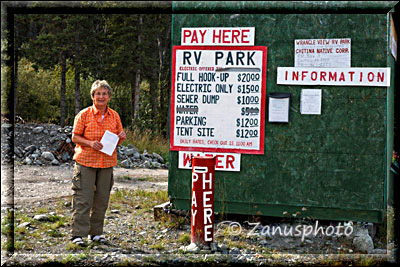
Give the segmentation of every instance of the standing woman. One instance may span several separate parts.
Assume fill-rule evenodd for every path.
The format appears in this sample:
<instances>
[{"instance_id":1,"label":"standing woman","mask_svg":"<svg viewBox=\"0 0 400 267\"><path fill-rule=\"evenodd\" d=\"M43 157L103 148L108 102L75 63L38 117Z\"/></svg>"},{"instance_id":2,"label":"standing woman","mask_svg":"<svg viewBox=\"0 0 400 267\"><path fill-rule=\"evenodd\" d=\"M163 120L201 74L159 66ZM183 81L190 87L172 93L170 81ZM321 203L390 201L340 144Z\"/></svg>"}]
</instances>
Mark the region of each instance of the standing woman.
<instances>
[{"instance_id":1,"label":"standing woman","mask_svg":"<svg viewBox=\"0 0 400 267\"><path fill-rule=\"evenodd\" d=\"M104 146L99 142L106 130L118 135L119 139L118 144L120 144L126 137L119 114L107 106L111 96L112 90L106 81L96 80L91 87L91 97L93 101L93 105L80 111L76 116L74 122L72 140L76 145L74 157L75 162L74 171L72 182L73 196L72 204L73 210L72 237L72 242L79 245L85 245L83 238L89 235L89 239L93 241L105 243L106 239L103 235L103 229L105 214L108 207L110 192L113 185L113 167L117 165L117 154L115 149L111 156L99 151Z\"/></svg>"}]
</instances>

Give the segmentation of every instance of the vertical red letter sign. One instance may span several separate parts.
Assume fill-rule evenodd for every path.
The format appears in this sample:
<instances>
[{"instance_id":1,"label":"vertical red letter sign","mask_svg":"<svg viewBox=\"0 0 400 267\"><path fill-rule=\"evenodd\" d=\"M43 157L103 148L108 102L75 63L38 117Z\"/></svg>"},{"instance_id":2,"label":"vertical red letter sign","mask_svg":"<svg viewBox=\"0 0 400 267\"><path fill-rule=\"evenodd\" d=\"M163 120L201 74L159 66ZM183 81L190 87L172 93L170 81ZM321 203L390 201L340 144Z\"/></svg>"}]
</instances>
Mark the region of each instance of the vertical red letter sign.
<instances>
[{"instance_id":1,"label":"vertical red letter sign","mask_svg":"<svg viewBox=\"0 0 400 267\"><path fill-rule=\"evenodd\" d=\"M191 210L191 242L197 245L203 244L208 245L213 241L213 235L214 231L213 227L214 221L214 197L215 175L215 157L193 157L192 162L192 187Z\"/></svg>"}]
</instances>

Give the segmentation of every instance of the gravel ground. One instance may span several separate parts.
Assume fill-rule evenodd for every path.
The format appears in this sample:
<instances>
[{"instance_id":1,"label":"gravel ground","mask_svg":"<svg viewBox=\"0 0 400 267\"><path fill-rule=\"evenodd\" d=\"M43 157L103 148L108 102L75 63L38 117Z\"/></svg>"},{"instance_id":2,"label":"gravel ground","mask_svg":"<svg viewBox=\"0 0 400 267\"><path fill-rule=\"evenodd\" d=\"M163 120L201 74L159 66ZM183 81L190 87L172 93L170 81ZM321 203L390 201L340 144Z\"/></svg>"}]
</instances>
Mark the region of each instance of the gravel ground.
<instances>
[{"instance_id":1,"label":"gravel ground","mask_svg":"<svg viewBox=\"0 0 400 267\"><path fill-rule=\"evenodd\" d=\"M71 184L71 179L73 171L72 163L56 166L43 166L25 165L19 164L14 167L14 182L15 186L14 195L15 204L19 204L25 202L29 202L42 201L59 197L64 197L72 195ZM164 169L136 169L114 168L115 184L113 190L124 188L133 190L142 188L148 190L167 190L168 170Z\"/></svg>"},{"instance_id":2,"label":"gravel ground","mask_svg":"<svg viewBox=\"0 0 400 267\"><path fill-rule=\"evenodd\" d=\"M104 232L110 243L103 245L90 243L85 247L78 247L70 243L71 215L71 196L70 181L72 174L72 166L66 164L59 166L36 166L16 165L14 171L14 219L14 253L10 255L6 253L6 231L2 229L2 266L19 265L35 265L52 263L83 266L130 265L146 266L157 265L212 265L216 266L241 264L254 265L329 265L378 264L390 261L391 257L387 252L384 240L374 239L375 250L370 255L354 247L351 239L344 236L313 236L303 239L298 236L268 236L263 231L266 225L273 226L288 227L308 222L300 221L285 221L281 219L237 216L222 217L216 214L214 244L209 248L201 248L195 252L188 252L187 247L190 243L190 218L165 213L161 220L155 220L153 207L168 200L167 191L167 170L133 169L116 168L114 173L116 177L109 208L106 215ZM2 227L8 210L2 203ZM233 232L232 222L240 224L240 233ZM330 222L320 222L325 228L329 226ZM2 185L2 201L4 191ZM260 224L255 228L256 223Z\"/></svg>"}]
</instances>

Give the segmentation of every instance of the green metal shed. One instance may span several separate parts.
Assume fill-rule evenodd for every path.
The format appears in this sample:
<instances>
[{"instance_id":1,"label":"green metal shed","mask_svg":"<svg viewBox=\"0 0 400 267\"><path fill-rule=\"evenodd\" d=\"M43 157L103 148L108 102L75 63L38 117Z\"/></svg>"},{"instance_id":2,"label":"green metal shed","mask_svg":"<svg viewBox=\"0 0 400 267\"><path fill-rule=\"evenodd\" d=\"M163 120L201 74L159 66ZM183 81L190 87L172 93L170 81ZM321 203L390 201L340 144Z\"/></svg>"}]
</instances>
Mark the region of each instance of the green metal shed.
<instances>
[{"instance_id":1,"label":"green metal shed","mask_svg":"<svg viewBox=\"0 0 400 267\"><path fill-rule=\"evenodd\" d=\"M277 92L290 93L290 121L286 124L269 123L265 115L264 155L241 154L241 172L216 172L215 191L215 211L222 213L274 216L282 217L298 213L296 217L329 220L348 220L381 223L386 210L388 192L391 184L390 166L393 148L394 114L395 60L391 53L390 38L392 29L390 12L397 2L373 1L322 1L318 2L308 1L224 2L178 1L173 3L172 46L181 45L181 29L192 27L255 27L255 46L268 46L266 81L266 94ZM331 38L351 38L351 67L391 67L391 87L315 85L277 85L277 67L293 67L295 50L294 41L298 39L326 39ZM191 182L191 170L178 169L178 151L170 151L170 162L168 184L168 192L171 202L176 209L190 210ZM322 89L322 110L319 116L307 116L300 113L300 95L303 88Z\"/></svg>"}]
</instances>

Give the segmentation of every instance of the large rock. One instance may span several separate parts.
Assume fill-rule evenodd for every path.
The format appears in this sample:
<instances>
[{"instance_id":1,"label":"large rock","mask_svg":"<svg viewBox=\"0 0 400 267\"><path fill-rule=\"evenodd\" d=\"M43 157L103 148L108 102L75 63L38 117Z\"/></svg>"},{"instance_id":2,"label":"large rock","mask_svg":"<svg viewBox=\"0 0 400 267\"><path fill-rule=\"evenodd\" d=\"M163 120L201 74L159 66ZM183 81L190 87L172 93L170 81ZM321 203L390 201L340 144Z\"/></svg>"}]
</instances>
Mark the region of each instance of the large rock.
<instances>
[{"instance_id":1,"label":"large rock","mask_svg":"<svg viewBox=\"0 0 400 267\"><path fill-rule=\"evenodd\" d=\"M184 252L191 253L198 253L200 250L200 248L197 244L193 243L189 244L191 245L186 246L182 246L181 248Z\"/></svg>"},{"instance_id":2,"label":"large rock","mask_svg":"<svg viewBox=\"0 0 400 267\"><path fill-rule=\"evenodd\" d=\"M152 163L150 161L146 160L144 163L145 168L149 168L149 169L153 167Z\"/></svg>"},{"instance_id":3,"label":"large rock","mask_svg":"<svg viewBox=\"0 0 400 267\"><path fill-rule=\"evenodd\" d=\"M31 225L31 222L25 222L20 224L16 227L19 228L25 228Z\"/></svg>"},{"instance_id":4,"label":"large rock","mask_svg":"<svg viewBox=\"0 0 400 267\"><path fill-rule=\"evenodd\" d=\"M33 133L37 134L42 132L44 129L44 127L42 126L37 126L39 127L35 127L32 131L33 131Z\"/></svg>"},{"instance_id":5,"label":"large rock","mask_svg":"<svg viewBox=\"0 0 400 267\"><path fill-rule=\"evenodd\" d=\"M23 162L23 164L30 165L32 165L32 160L28 157L26 157Z\"/></svg>"},{"instance_id":6,"label":"large rock","mask_svg":"<svg viewBox=\"0 0 400 267\"><path fill-rule=\"evenodd\" d=\"M152 166L155 168L161 168L162 167L161 163L157 162L152 162Z\"/></svg>"},{"instance_id":7,"label":"large rock","mask_svg":"<svg viewBox=\"0 0 400 267\"><path fill-rule=\"evenodd\" d=\"M38 214L40 215L35 215L33 219L39 221L49 221L50 219L48 215L46 214Z\"/></svg>"},{"instance_id":8,"label":"large rock","mask_svg":"<svg viewBox=\"0 0 400 267\"><path fill-rule=\"evenodd\" d=\"M158 162L163 163L164 163L164 160L161 155L158 154L154 152L152 154L155 159L157 159Z\"/></svg>"},{"instance_id":9,"label":"large rock","mask_svg":"<svg viewBox=\"0 0 400 267\"><path fill-rule=\"evenodd\" d=\"M24 151L29 153L29 154L36 150L38 148L34 145L30 145L26 147L25 147Z\"/></svg>"},{"instance_id":10,"label":"large rock","mask_svg":"<svg viewBox=\"0 0 400 267\"><path fill-rule=\"evenodd\" d=\"M66 162L67 161L71 158L68 152L64 152L62 156L62 161Z\"/></svg>"},{"instance_id":11,"label":"large rock","mask_svg":"<svg viewBox=\"0 0 400 267\"><path fill-rule=\"evenodd\" d=\"M19 158L22 158L23 157L23 153L19 147L15 147L14 152Z\"/></svg>"},{"instance_id":12,"label":"large rock","mask_svg":"<svg viewBox=\"0 0 400 267\"><path fill-rule=\"evenodd\" d=\"M359 228L357 232L356 231L355 236L353 240L353 246L358 250L362 252L365 252L370 253L374 250L374 246L373 241L371 237L368 233L368 229L366 228Z\"/></svg>"},{"instance_id":13,"label":"large rock","mask_svg":"<svg viewBox=\"0 0 400 267\"><path fill-rule=\"evenodd\" d=\"M128 159L124 160L123 160L120 165L125 168L130 168L131 164L130 160Z\"/></svg>"},{"instance_id":14,"label":"large rock","mask_svg":"<svg viewBox=\"0 0 400 267\"><path fill-rule=\"evenodd\" d=\"M42 153L42 156L41 154L42 159L52 162L55 158L53 154L50 152L46 151Z\"/></svg>"},{"instance_id":15,"label":"large rock","mask_svg":"<svg viewBox=\"0 0 400 267\"><path fill-rule=\"evenodd\" d=\"M125 150L125 155L129 157L134 155L135 152L138 152L133 148L131 149L129 149Z\"/></svg>"}]
</instances>

